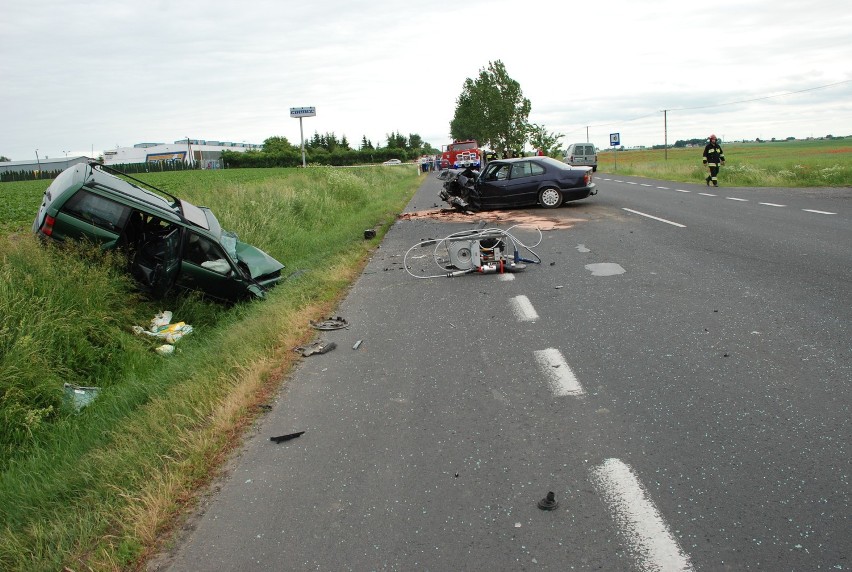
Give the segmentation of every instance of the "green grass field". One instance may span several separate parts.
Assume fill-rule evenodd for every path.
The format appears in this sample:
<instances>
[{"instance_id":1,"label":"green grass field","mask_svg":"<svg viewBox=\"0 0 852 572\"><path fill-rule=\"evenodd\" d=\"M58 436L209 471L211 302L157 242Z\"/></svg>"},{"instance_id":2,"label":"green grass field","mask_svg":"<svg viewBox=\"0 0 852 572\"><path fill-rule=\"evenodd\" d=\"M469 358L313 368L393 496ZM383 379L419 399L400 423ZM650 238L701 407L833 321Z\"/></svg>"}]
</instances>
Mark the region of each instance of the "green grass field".
<instances>
[{"instance_id":1,"label":"green grass field","mask_svg":"<svg viewBox=\"0 0 852 572\"><path fill-rule=\"evenodd\" d=\"M722 143L727 165L720 170L719 180L723 186L760 187L852 187L852 138L841 139L802 141L788 141L753 143ZM614 152L610 150L599 154L599 171L647 177L680 182L703 183L708 171L702 164L703 147L661 150L630 150Z\"/></svg>"},{"instance_id":2,"label":"green grass field","mask_svg":"<svg viewBox=\"0 0 852 572\"><path fill-rule=\"evenodd\" d=\"M64 248L39 244L29 229L47 182L3 183L0 187L4 208L0 241L0 517L0 570L119 570L136 569L199 488L213 476L218 465L277 387L296 355L292 350L315 335L308 322L329 315L382 236L423 180L413 167L338 169L327 168L190 171L145 175L146 180L196 204L210 205L224 226L284 262L291 277L271 291L266 300L226 307L191 296L150 301L137 294L120 257L81 245ZM175 320L191 324L195 330L176 345L176 354L165 358L152 351L159 342L132 334L131 325L146 325L158 310L172 310ZM64 398L63 383L100 388L96 401L78 412ZM367 242L363 237L365 228L377 228L378 237Z\"/></svg>"}]
</instances>

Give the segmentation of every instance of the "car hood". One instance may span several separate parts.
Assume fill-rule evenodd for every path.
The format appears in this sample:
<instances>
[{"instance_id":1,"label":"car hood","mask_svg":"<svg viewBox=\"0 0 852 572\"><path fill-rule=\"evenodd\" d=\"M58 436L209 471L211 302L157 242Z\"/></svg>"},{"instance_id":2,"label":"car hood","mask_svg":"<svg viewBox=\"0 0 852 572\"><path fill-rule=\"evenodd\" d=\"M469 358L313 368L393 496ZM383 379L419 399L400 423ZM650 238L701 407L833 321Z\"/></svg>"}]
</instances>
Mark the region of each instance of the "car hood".
<instances>
[{"instance_id":1,"label":"car hood","mask_svg":"<svg viewBox=\"0 0 852 572\"><path fill-rule=\"evenodd\" d=\"M253 279L280 271L285 266L283 264L258 248L243 242L236 241L236 253L238 260L244 263L248 268Z\"/></svg>"}]
</instances>

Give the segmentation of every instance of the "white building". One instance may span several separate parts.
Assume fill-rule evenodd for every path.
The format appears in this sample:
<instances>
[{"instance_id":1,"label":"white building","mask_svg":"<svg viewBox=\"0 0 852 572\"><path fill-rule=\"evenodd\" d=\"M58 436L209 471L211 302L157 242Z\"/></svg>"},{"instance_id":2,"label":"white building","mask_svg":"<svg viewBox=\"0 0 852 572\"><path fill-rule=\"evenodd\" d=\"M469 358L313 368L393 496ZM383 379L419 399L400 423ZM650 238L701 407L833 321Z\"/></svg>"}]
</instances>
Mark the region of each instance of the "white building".
<instances>
[{"instance_id":1,"label":"white building","mask_svg":"<svg viewBox=\"0 0 852 572\"><path fill-rule=\"evenodd\" d=\"M118 147L113 150L105 150L103 154L104 164L108 166L113 165L166 161L180 161L196 164L202 168L221 168L221 153L225 150L240 152L262 149L262 145L244 143L183 139L170 144L162 143L139 143L131 147Z\"/></svg>"}]
</instances>

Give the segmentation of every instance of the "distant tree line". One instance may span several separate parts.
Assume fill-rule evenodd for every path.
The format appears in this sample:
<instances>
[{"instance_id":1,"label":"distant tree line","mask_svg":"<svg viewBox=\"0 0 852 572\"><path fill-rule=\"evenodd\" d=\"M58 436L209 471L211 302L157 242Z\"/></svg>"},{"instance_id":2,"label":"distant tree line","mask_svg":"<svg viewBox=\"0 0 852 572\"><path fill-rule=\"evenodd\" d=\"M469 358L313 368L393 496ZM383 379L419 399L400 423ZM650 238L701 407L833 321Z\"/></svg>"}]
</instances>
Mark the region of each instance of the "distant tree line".
<instances>
[{"instance_id":1,"label":"distant tree line","mask_svg":"<svg viewBox=\"0 0 852 572\"><path fill-rule=\"evenodd\" d=\"M417 134L409 134L408 138L397 132L386 135L386 147L374 146L372 141L363 136L358 149L353 149L345 135L338 139L334 132L322 134L315 132L313 136L305 142L305 159L308 164L335 166L381 163L390 159L398 159L402 161L412 160L422 155L434 155L440 152L427 143ZM292 144L283 136L273 136L265 140L261 149L239 152L226 150L222 152L222 158L226 168L281 167L294 167L302 165L301 146Z\"/></svg>"},{"instance_id":2,"label":"distant tree line","mask_svg":"<svg viewBox=\"0 0 852 572\"><path fill-rule=\"evenodd\" d=\"M7 182L24 181L44 179L46 180L55 178L63 171L59 170L52 170L48 171L44 170L40 171L34 170L22 170L18 171L5 171L0 174L0 182Z\"/></svg>"}]
</instances>

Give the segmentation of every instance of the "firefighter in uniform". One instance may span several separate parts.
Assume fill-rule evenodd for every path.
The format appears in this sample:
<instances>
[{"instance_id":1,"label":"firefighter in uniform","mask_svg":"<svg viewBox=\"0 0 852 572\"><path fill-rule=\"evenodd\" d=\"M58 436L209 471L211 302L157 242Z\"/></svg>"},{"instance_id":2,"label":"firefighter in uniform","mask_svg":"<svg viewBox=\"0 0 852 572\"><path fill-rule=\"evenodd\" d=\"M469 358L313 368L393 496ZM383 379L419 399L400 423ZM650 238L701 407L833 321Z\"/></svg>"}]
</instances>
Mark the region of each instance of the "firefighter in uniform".
<instances>
[{"instance_id":1,"label":"firefighter in uniform","mask_svg":"<svg viewBox=\"0 0 852 572\"><path fill-rule=\"evenodd\" d=\"M717 177L719 172L719 167L725 165L725 159L723 151L721 147L718 143L715 135L711 134L709 141L705 147L703 154L703 165L709 167L709 174L705 180L708 187L712 181L713 186L718 186L718 181Z\"/></svg>"}]
</instances>

